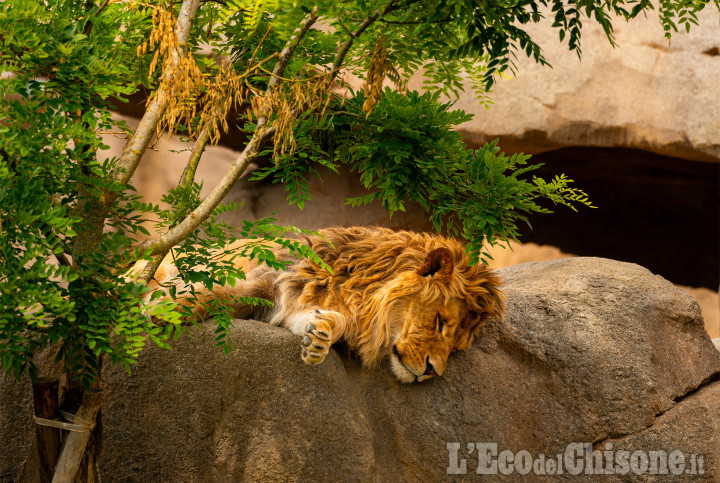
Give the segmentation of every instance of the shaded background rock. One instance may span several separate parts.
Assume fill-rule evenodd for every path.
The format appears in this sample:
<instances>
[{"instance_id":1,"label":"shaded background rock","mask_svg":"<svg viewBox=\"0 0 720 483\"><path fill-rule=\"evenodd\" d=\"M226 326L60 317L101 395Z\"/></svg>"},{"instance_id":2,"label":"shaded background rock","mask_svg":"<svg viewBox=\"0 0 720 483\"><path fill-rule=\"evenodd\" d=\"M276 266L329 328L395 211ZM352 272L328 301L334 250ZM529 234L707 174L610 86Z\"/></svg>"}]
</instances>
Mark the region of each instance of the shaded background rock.
<instances>
[{"instance_id":1,"label":"shaded background rock","mask_svg":"<svg viewBox=\"0 0 720 483\"><path fill-rule=\"evenodd\" d=\"M472 148L499 137L499 146L508 153L522 152L534 154L532 161L547 163L537 174L547 178L564 172L586 191L599 209L582 209L579 216L560 209L552 216L532 217L533 229L523 234L523 241L559 247L564 252L617 259L640 264L678 284L716 290L720 282L720 126L715 107L720 93L720 44L719 15L717 8L705 8L689 34L677 32L668 43L657 15L614 23L615 49L609 44L601 27L594 22L583 22L582 59L570 54L551 26L553 15L546 11L544 22L527 26L528 33L539 43L553 68L546 68L518 54L516 74L498 80L491 97L494 104L488 110L478 104L468 89L455 106L475 114L474 119L458 127ZM715 322L716 298L712 305L710 330L714 336L720 335L720 319ZM411 88L420 88L419 78L410 84Z\"/></svg>"},{"instance_id":2,"label":"shaded background rock","mask_svg":"<svg viewBox=\"0 0 720 483\"><path fill-rule=\"evenodd\" d=\"M565 251L579 255L596 255L640 264L678 284L717 289L720 273L720 168L718 164L672 158L638 150L611 148L580 148L576 147L541 153L531 158L534 162L546 163L536 173L546 179L554 177L558 172L564 173L590 194L596 209L580 206L578 214L559 206L552 215L530 217L534 230L528 230L526 239L535 243L559 246Z\"/></svg>"},{"instance_id":3,"label":"shaded background rock","mask_svg":"<svg viewBox=\"0 0 720 483\"><path fill-rule=\"evenodd\" d=\"M207 323L175 342L173 352L148 346L130 377L116 366L105 370L108 386L104 405L101 473L107 481L331 481L432 481L448 479L448 442L497 442L499 450L528 450L534 455L562 453L569 442L614 442L618 448L679 450L704 454L707 474L692 481L715 481L719 478L720 354L704 331L698 305L693 298L642 267L610 260L575 258L514 266L500 271L506 283L508 308L506 324L489 326L470 350L453 355L445 376L422 384L400 385L385 365L375 370L364 369L340 347L317 367L304 366L299 357L299 339L286 330L251 321L237 321L231 337L237 349L226 356L213 346L213 326ZM35 473L30 386L4 379L0 391L0 481L33 481ZM467 460L468 478L474 477L477 456L460 453Z\"/></svg>"}]
</instances>

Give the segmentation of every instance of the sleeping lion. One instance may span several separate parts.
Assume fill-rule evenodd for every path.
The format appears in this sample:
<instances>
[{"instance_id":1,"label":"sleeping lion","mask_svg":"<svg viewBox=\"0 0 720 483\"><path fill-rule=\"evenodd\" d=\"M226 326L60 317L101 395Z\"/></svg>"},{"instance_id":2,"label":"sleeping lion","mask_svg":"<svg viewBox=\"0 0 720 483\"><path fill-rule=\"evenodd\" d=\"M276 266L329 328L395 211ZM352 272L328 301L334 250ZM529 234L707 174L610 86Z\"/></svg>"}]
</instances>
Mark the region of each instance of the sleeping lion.
<instances>
[{"instance_id":1,"label":"sleeping lion","mask_svg":"<svg viewBox=\"0 0 720 483\"><path fill-rule=\"evenodd\" d=\"M483 265L469 266L463 245L454 240L432 235L378 228L352 227L320 230L320 237L309 237L308 244L333 270L332 274L307 260L296 261L285 271L279 271L246 259L239 260L248 278L234 286L214 287L211 294L200 283L194 287L201 303L217 296L225 299L237 318L253 318L286 328L301 337L301 357L306 364L319 364L325 359L331 345L342 339L360 357L364 366L374 366L385 357L389 357L393 373L402 382L419 382L443 374L451 351L467 349L487 319L503 317L504 305L499 279ZM167 258L159 268L151 285L172 283L178 271ZM253 307L239 304L233 297L260 297L273 301L273 307ZM206 315L201 305L192 308L198 318ZM279 247L276 252L278 258L293 260ZM228 248L241 247L244 242L240 240Z\"/></svg>"}]
</instances>

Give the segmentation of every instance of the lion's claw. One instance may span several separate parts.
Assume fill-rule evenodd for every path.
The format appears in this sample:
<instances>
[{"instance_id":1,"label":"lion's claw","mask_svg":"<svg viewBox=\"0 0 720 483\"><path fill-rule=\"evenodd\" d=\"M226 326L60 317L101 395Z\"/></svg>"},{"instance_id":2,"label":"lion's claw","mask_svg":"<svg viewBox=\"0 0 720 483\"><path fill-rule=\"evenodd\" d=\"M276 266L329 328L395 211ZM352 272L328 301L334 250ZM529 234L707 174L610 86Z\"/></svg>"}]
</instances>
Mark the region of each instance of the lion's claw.
<instances>
[{"instance_id":1,"label":"lion's claw","mask_svg":"<svg viewBox=\"0 0 720 483\"><path fill-rule=\"evenodd\" d=\"M331 327L329 323L323 320L315 320L315 323L309 323L306 327L306 332L302 340L302 358L305 363L313 365L321 363L328 353L331 342ZM315 310L315 317L322 317L322 312Z\"/></svg>"}]
</instances>

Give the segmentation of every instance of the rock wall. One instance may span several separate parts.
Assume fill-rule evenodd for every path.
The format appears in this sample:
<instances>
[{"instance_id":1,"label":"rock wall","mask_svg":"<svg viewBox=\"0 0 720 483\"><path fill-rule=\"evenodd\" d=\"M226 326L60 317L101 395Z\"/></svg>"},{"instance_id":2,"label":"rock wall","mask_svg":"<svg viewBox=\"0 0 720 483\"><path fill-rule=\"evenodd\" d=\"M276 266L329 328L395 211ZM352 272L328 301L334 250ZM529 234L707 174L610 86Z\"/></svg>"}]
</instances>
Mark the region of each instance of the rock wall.
<instances>
[{"instance_id":1,"label":"rock wall","mask_svg":"<svg viewBox=\"0 0 720 483\"><path fill-rule=\"evenodd\" d=\"M385 366L370 371L343 350L332 351L322 365L306 367L299 358L299 338L285 330L250 321L237 321L231 337L237 349L226 356L213 347L213 326L206 324L175 342L173 352L147 347L130 377L117 367L106 368L107 386L103 412L102 478L106 481L428 481L473 479L478 455L469 451L468 443L496 443L498 450L527 451L533 456L562 454L570 443L592 443L599 450L657 451L702 455L705 475L670 475L667 481L719 481L720 473L720 354L704 331L698 305L690 296L639 266L602 259L576 258L514 266L500 271L506 285L508 309L506 324L490 325L470 350L453 355L444 376L421 384L400 385ZM35 481L30 386L3 379L0 388L0 481ZM606 481L646 481L647 475L604 476ZM459 470L464 459L467 475L448 476L448 468ZM556 481L556 477L534 475L532 481ZM447 444L458 443L455 462ZM515 472L507 481L523 479Z\"/></svg>"},{"instance_id":2,"label":"rock wall","mask_svg":"<svg viewBox=\"0 0 720 483\"><path fill-rule=\"evenodd\" d=\"M683 31L673 34L672 41L668 43L656 12L627 22L616 20L614 24L617 47L611 47L599 25L591 21L584 21L582 32L582 59L567 51L567 43L559 43L557 31L551 28L553 13L546 12L544 21L526 28L543 50L553 69L540 66L519 52L516 73L512 78L499 80L491 97L494 104L488 110L478 105L470 90L460 98L458 107L475 114L475 119L459 127L473 146L500 137L500 145L507 151L537 152L569 146L626 147L647 150L673 157L716 162L720 160L720 122L716 113L717 100L720 96L720 34L718 9L710 4L698 15L699 23L687 34ZM419 88L419 80L410 87Z\"/></svg>"}]
</instances>

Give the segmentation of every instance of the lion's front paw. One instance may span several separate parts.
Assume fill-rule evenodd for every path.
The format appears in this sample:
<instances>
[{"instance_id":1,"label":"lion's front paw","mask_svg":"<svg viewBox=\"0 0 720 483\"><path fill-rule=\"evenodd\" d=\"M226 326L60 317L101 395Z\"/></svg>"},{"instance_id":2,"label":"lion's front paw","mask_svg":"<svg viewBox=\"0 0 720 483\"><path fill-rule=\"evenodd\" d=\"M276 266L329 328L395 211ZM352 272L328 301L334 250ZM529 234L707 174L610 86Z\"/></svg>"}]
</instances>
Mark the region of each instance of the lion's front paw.
<instances>
[{"instance_id":1,"label":"lion's front paw","mask_svg":"<svg viewBox=\"0 0 720 483\"><path fill-rule=\"evenodd\" d=\"M302 340L302 359L307 364L314 365L322 362L328 353L331 344L332 336L332 329L330 323L322 319L322 313L316 310L312 321L306 326L305 333Z\"/></svg>"}]
</instances>

